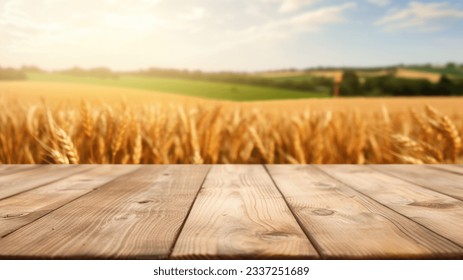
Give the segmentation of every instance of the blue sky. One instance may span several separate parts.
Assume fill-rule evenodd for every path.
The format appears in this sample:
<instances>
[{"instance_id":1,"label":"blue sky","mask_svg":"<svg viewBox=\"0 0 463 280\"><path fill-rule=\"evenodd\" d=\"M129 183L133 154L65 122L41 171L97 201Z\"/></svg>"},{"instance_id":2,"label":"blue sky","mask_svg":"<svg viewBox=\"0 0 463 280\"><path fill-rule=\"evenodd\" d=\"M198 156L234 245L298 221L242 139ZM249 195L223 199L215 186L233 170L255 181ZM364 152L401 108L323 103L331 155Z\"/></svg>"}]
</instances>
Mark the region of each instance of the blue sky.
<instances>
[{"instance_id":1,"label":"blue sky","mask_svg":"<svg viewBox=\"0 0 463 280\"><path fill-rule=\"evenodd\" d=\"M420 0L410 1L388 0L354 0L350 1L330 0L118 0L0 0L0 65L5 66L37 65L47 69L60 69L73 66L90 67L105 66L120 70L145 68L150 66L211 70L240 70L248 71L294 67L300 68L318 66L365 66L388 65L400 63L444 63L450 61L463 62L463 0Z\"/></svg>"}]
</instances>

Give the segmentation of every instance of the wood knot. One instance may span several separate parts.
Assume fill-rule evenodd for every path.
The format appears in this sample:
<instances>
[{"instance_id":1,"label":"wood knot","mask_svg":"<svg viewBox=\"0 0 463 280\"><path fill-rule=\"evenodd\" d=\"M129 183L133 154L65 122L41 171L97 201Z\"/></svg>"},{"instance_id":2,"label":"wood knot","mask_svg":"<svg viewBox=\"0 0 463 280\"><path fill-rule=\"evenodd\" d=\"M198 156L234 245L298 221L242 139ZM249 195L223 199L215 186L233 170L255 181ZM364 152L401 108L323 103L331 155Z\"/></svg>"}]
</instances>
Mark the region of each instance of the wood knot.
<instances>
[{"instance_id":1,"label":"wood knot","mask_svg":"<svg viewBox=\"0 0 463 280\"><path fill-rule=\"evenodd\" d=\"M141 200L143 201L138 201L139 204L145 204L153 202L152 200Z\"/></svg>"},{"instance_id":2,"label":"wood knot","mask_svg":"<svg viewBox=\"0 0 463 280\"><path fill-rule=\"evenodd\" d=\"M326 209L315 209L317 210L313 210L312 213L319 216L328 216L334 214L334 211Z\"/></svg>"}]
</instances>

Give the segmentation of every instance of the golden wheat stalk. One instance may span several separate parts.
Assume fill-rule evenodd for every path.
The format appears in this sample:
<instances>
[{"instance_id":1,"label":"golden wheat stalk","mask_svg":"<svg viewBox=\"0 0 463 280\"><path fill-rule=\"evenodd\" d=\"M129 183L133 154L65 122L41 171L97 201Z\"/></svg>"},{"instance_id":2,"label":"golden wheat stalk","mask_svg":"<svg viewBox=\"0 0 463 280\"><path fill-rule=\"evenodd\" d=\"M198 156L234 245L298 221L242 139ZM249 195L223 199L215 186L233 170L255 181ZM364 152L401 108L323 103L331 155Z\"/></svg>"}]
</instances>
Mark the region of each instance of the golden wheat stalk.
<instances>
[{"instance_id":1,"label":"golden wheat stalk","mask_svg":"<svg viewBox=\"0 0 463 280\"><path fill-rule=\"evenodd\" d=\"M112 157L113 163L115 163L116 157L117 154L121 147L123 140L123 138L126 132L129 121L128 119L129 119L127 115L126 115L122 117L122 119L117 127L113 140L111 144Z\"/></svg>"},{"instance_id":2,"label":"golden wheat stalk","mask_svg":"<svg viewBox=\"0 0 463 280\"><path fill-rule=\"evenodd\" d=\"M398 112L385 107L372 113L355 110L322 110L292 109L281 112L265 110L250 104L228 104L216 105L196 104L154 105L146 104L138 106L128 102L118 106L83 102L76 106L65 102L52 106L41 103L8 102L3 98L0 102L0 162L5 163L152 163L359 163L458 163L463 160L461 133L463 126L463 114L457 113L451 118L429 106L422 110Z\"/></svg>"},{"instance_id":3,"label":"golden wheat stalk","mask_svg":"<svg viewBox=\"0 0 463 280\"><path fill-rule=\"evenodd\" d=\"M250 134L254 144L261 155L269 164L267 153L261 138L259 136L255 128L256 127L250 127L249 126L248 131Z\"/></svg>"},{"instance_id":4,"label":"golden wheat stalk","mask_svg":"<svg viewBox=\"0 0 463 280\"><path fill-rule=\"evenodd\" d=\"M142 148L143 150L142 143L142 138L139 125L137 125L136 128L136 134L134 142L134 146L133 151L132 160L134 164L139 164L141 159L142 153Z\"/></svg>"},{"instance_id":5,"label":"golden wheat stalk","mask_svg":"<svg viewBox=\"0 0 463 280\"><path fill-rule=\"evenodd\" d=\"M57 137L58 144L60 148L64 153L64 154L68 159L70 164L78 164L79 162L79 157L73 143L67 133L62 129L56 126L55 126L54 130L55 134Z\"/></svg>"},{"instance_id":6,"label":"golden wheat stalk","mask_svg":"<svg viewBox=\"0 0 463 280\"><path fill-rule=\"evenodd\" d=\"M86 103L88 102L82 102L81 105L81 112L82 124L84 135L85 135L89 138L93 137L92 136L93 128L93 122L88 104Z\"/></svg>"},{"instance_id":7,"label":"golden wheat stalk","mask_svg":"<svg viewBox=\"0 0 463 280\"><path fill-rule=\"evenodd\" d=\"M70 163L67 157L57 150L53 149L51 149L49 154L51 158L55 164L68 164Z\"/></svg>"},{"instance_id":8,"label":"golden wheat stalk","mask_svg":"<svg viewBox=\"0 0 463 280\"><path fill-rule=\"evenodd\" d=\"M457 158L461 148L461 138L459 133L454 123L447 116L443 116L441 119L442 130L444 135L450 144L452 148L451 155L452 161L455 162L457 161Z\"/></svg>"}]
</instances>

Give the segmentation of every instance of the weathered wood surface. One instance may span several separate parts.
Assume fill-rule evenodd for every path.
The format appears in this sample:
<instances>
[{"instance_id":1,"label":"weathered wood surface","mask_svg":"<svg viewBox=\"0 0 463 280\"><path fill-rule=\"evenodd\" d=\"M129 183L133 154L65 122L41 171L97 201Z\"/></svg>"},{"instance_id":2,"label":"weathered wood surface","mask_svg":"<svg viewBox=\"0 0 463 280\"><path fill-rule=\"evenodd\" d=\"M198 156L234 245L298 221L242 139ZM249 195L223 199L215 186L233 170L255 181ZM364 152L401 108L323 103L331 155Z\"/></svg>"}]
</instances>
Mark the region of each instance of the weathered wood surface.
<instances>
[{"instance_id":1,"label":"weathered wood surface","mask_svg":"<svg viewBox=\"0 0 463 280\"><path fill-rule=\"evenodd\" d=\"M10 175L14 173L24 171L35 168L39 168L39 166L37 165L19 165L21 166L15 165L0 165L0 176L3 175Z\"/></svg>"},{"instance_id":2,"label":"weathered wood surface","mask_svg":"<svg viewBox=\"0 0 463 280\"><path fill-rule=\"evenodd\" d=\"M461 165L400 166L306 165L140 165L26 166L0 165L0 258L95 259L148 259L269 258L399 259L450 258L463 259L463 174Z\"/></svg>"},{"instance_id":3,"label":"weathered wood surface","mask_svg":"<svg viewBox=\"0 0 463 280\"><path fill-rule=\"evenodd\" d=\"M429 165L430 168L435 168L435 169L448 171L454 173L463 175L463 166L461 165L452 165L446 164L444 165Z\"/></svg>"},{"instance_id":4,"label":"weathered wood surface","mask_svg":"<svg viewBox=\"0 0 463 280\"><path fill-rule=\"evenodd\" d=\"M56 209L83 195L116 178L134 170L135 166L116 166L105 165L95 167L78 174L70 176L66 178L11 197L0 200L0 237L3 237L21 227L38 219Z\"/></svg>"},{"instance_id":5,"label":"weathered wood surface","mask_svg":"<svg viewBox=\"0 0 463 280\"><path fill-rule=\"evenodd\" d=\"M433 257L438 255L455 254L461 253L461 248L427 229L419 225L346 185L332 178L314 166L300 166L296 165L276 166L271 165L267 167L271 175L282 192L306 231L317 243L320 253L327 258L376 258L387 255L393 258Z\"/></svg>"},{"instance_id":6,"label":"weathered wood surface","mask_svg":"<svg viewBox=\"0 0 463 280\"><path fill-rule=\"evenodd\" d=\"M354 166L333 165L318 167L339 180L395 211L462 246L463 246L463 202L435 191L421 187L394 177L376 171L377 167L372 168L367 166ZM410 166L411 171L416 172L416 167ZM407 169L402 167L400 173Z\"/></svg>"},{"instance_id":7,"label":"weathered wood surface","mask_svg":"<svg viewBox=\"0 0 463 280\"><path fill-rule=\"evenodd\" d=\"M89 168L89 166L61 166L48 165L37 168L28 168L31 166L19 167L20 171L7 174L0 174L0 199L8 197L40 186L58 180L85 170ZM6 166L7 170L11 170L11 166Z\"/></svg>"},{"instance_id":8,"label":"weathered wood surface","mask_svg":"<svg viewBox=\"0 0 463 280\"><path fill-rule=\"evenodd\" d=\"M376 170L387 174L421 186L453 197L462 201L463 201L463 175L447 172L443 172L437 169L424 166L408 166L404 168L400 165L389 165L380 167L380 169L376 168Z\"/></svg>"},{"instance_id":9,"label":"weathered wood surface","mask_svg":"<svg viewBox=\"0 0 463 280\"><path fill-rule=\"evenodd\" d=\"M124 175L92 192L71 202L40 219L19 229L0 240L0 256L30 258L125 258L133 259L143 258L154 259L167 257L196 194L209 168L208 166L143 166L134 172Z\"/></svg>"},{"instance_id":10,"label":"weathered wood surface","mask_svg":"<svg viewBox=\"0 0 463 280\"><path fill-rule=\"evenodd\" d=\"M318 254L299 226L286 203L264 168L260 165L217 165L212 168L199 194L176 244L173 253L173 258L283 258L317 258Z\"/></svg>"}]
</instances>

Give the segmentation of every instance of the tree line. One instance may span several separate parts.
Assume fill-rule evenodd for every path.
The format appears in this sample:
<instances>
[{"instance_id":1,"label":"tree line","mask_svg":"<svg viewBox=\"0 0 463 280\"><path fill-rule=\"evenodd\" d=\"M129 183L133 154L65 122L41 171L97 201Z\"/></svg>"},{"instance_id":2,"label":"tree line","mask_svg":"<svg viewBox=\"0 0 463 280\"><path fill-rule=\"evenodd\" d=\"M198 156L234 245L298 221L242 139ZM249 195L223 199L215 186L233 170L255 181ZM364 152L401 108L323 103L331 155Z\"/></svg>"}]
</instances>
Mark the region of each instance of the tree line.
<instances>
[{"instance_id":1,"label":"tree line","mask_svg":"<svg viewBox=\"0 0 463 280\"><path fill-rule=\"evenodd\" d=\"M334 92L334 83L331 78L310 76L307 72L307 78L303 77L299 78L269 78L242 72L208 72L184 70L151 68L150 69L127 72L116 72L104 67L89 69L84 69L76 67L56 72L57 73L82 77L89 77L117 79L121 75L131 75L147 77L159 77L200 80L257 86L274 87L299 91L324 92ZM373 77L366 77L360 78L355 70L344 70L341 84L339 85L341 96L430 96L463 95L463 78L454 78L450 79L446 74L441 75L440 79L437 83L433 83L425 79L415 79L399 78L394 76L392 71L388 75ZM45 72L37 67L27 66L20 69L8 68L0 68L0 80L23 80L27 79L26 72ZM458 65L448 65L447 68L451 69L455 68L460 69Z\"/></svg>"},{"instance_id":2,"label":"tree line","mask_svg":"<svg viewBox=\"0 0 463 280\"><path fill-rule=\"evenodd\" d=\"M10 80L8 81L17 80L23 80L27 79L25 72L12 68L4 68L0 67L0 80Z\"/></svg>"},{"instance_id":3,"label":"tree line","mask_svg":"<svg viewBox=\"0 0 463 280\"><path fill-rule=\"evenodd\" d=\"M324 77L309 77L309 75L304 79L274 79L246 73L238 72L204 72L197 70L193 71L187 70L165 69L151 68L150 69L138 71L132 74L150 77L161 77L174 78L189 79L240 84L255 86L273 87L301 91L327 91L331 89L333 85L332 79Z\"/></svg>"},{"instance_id":4,"label":"tree line","mask_svg":"<svg viewBox=\"0 0 463 280\"><path fill-rule=\"evenodd\" d=\"M418 96L438 96L459 95L463 95L463 79L449 79L446 75L442 75L440 79L437 83L433 83L425 79L409 79L396 77L391 74L389 75L374 77L366 77L362 83L355 71L344 71L343 78L340 87L340 92L342 96Z\"/></svg>"}]
</instances>

